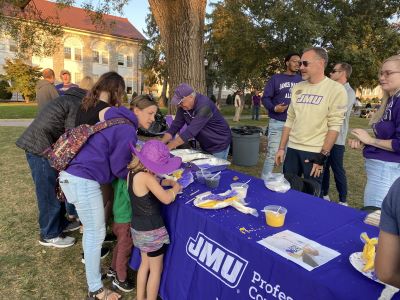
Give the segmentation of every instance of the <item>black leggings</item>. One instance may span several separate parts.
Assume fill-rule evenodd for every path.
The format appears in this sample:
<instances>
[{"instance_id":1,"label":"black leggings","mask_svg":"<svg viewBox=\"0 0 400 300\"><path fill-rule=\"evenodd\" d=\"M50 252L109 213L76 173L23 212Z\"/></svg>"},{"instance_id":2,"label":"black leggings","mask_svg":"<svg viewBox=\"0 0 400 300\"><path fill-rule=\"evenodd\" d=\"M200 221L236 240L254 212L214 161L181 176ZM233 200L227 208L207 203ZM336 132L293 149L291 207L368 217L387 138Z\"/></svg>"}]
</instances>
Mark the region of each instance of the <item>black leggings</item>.
<instances>
[{"instance_id":1,"label":"black leggings","mask_svg":"<svg viewBox=\"0 0 400 300\"><path fill-rule=\"evenodd\" d=\"M147 256L150 257L156 257L162 255L166 252L167 245L166 244L162 244L164 245L159 249L155 251L149 252L147 252Z\"/></svg>"}]
</instances>

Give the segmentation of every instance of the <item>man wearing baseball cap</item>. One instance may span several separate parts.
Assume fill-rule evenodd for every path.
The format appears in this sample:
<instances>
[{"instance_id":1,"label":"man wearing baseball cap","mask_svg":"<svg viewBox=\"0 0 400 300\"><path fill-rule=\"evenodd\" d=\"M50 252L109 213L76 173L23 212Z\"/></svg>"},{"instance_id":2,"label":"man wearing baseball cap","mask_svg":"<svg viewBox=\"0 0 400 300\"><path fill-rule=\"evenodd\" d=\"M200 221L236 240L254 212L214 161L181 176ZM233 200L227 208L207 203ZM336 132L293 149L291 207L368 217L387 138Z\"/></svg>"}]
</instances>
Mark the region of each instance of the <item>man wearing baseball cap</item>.
<instances>
[{"instance_id":1,"label":"man wearing baseball cap","mask_svg":"<svg viewBox=\"0 0 400 300\"><path fill-rule=\"evenodd\" d=\"M181 83L175 90L174 96L170 102L178 107L176 115L169 129L163 136L162 141L167 144L169 150L174 149L193 138L198 141L202 150L212 154L216 157L226 159L228 154L231 141L231 131L228 124L212 101L207 97L194 91L192 87L185 83ZM186 129L182 132L177 134L186 123Z\"/></svg>"},{"instance_id":2,"label":"man wearing baseball cap","mask_svg":"<svg viewBox=\"0 0 400 300\"><path fill-rule=\"evenodd\" d=\"M67 70L62 70L60 73L60 77L62 81L62 83L58 84L55 86L57 90L60 95L64 95L64 94L69 88L74 87L79 87L78 85L71 83L71 73Z\"/></svg>"}]
</instances>

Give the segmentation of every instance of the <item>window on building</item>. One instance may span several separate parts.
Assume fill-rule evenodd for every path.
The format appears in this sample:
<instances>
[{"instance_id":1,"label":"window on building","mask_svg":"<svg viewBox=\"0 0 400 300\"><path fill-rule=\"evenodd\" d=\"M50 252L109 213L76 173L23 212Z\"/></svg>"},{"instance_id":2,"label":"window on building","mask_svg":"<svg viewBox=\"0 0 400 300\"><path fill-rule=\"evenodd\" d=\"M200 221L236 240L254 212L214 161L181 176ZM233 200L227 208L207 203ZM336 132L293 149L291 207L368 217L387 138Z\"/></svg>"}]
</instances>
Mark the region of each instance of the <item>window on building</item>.
<instances>
[{"instance_id":1,"label":"window on building","mask_svg":"<svg viewBox=\"0 0 400 300\"><path fill-rule=\"evenodd\" d=\"M127 67L132 67L133 63L133 57L131 56L127 56Z\"/></svg>"},{"instance_id":2,"label":"window on building","mask_svg":"<svg viewBox=\"0 0 400 300\"><path fill-rule=\"evenodd\" d=\"M100 63L100 60L99 51L94 50L92 53L93 61L93 62Z\"/></svg>"},{"instance_id":3,"label":"window on building","mask_svg":"<svg viewBox=\"0 0 400 300\"><path fill-rule=\"evenodd\" d=\"M69 47L64 47L64 59L71 59L71 48Z\"/></svg>"},{"instance_id":4,"label":"window on building","mask_svg":"<svg viewBox=\"0 0 400 300\"><path fill-rule=\"evenodd\" d=\"M82 78L82 74L80 73L75 73L75 83L78 84L79 84Z\"/></svg>"},{"instance_id":5,"label":"window on building","mask_svg":"<svg viewBox=\"0 0 400 300\"><path fill-rule=\"evenodd\" d=\"M103 51L102 54L102 64L107 64L109 63L109 59L108 52Z\"/></svg>"},{"instance_id":6,"label":"window on building","mask_svg":"<svg viewBox=\"0 0 400 300\"><path fill-rule=\"evenodd\" d=\"M11 41L10 40L9 48L10 52L17 52L17 46L15 42Z\"/></svg>"},{"instance_id":7,"label":"window on building","mask_svg":"<svg viewBox=\"0 0 400 300\"><path fill-rule=\"evenodd\" d=\"M118 65L124 66L125 65L124 62L124 55L122 54L118 54L118 59L117 57L118 61Z\"/></svg>"},{"instance_id":8,"label":"window on building","mask_svg":"<svg viewBox=\"0 0 400 300\"><path fill-rule=\"evenodd\" d=\"M5 51L6 49L6 45L4 41L0 41L0 51Z\"/></svg>"},{"instance_id":9,"label":"window on building","mask_svg":"<svg viewBox=\"0 0 400 300\"><path fill-rule=\"evenodd\" d=\"M82 49L78 48L74 48L74 59L78 61L81 61L82 59Z\"/></svg>"},{"instance_id":10,"label":"window on building","mask_svg":"<svg viewBox=\"0 0 400 300\"><path fill-rule=\"evenodd\" d=\"M127 77L126 79L125 77L126 93L128 94L132 94L133 90L132 84L133 80L131 77Z\"/></svg>"}]
</instances>

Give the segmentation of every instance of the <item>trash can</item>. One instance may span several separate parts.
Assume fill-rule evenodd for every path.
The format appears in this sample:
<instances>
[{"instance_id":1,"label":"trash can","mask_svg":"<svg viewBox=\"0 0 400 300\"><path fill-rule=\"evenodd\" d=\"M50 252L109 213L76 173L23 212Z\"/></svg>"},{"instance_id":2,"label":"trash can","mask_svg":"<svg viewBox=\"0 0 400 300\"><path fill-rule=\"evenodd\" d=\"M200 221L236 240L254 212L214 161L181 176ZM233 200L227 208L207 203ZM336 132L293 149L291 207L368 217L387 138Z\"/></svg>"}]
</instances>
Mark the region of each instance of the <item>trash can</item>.
<instances>
[{"instance_id":1,"label":"trash can","mask_svg":"<svg viewBox=\"0 0 400 300\"><path fill-rule=\"evenodd\" d=\"M232 148L233 164L241 166L253 166L257 164L259 156L260 137L262 133L262 128L254 126L242 126L232 128Z\"/></svg>"}]
</instances>

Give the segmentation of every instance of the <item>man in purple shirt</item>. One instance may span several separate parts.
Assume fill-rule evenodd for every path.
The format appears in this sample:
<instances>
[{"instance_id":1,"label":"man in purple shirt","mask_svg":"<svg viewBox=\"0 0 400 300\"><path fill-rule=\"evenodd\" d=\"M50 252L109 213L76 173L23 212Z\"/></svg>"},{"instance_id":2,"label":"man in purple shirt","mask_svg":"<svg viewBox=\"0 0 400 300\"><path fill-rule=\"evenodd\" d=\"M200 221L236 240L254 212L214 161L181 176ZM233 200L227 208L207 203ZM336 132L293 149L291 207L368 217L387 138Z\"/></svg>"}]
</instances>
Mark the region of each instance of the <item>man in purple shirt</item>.
<instances>
[{"instance_id":1,"label":"man in purple shirt","mask_svg":"<svg viewBox=\"0 0 400 300\"><path fill-rule=\"evenodd\" d=\"M265 86L263 95L261 99L263 104L267 110L269 115L268 136L268 142L266 158L261 176L263 177L273 171L275 155L278 149L281 137L283 127L287 117L287 109L291 100L291 88L298 82L302 81L302 77L298 73L300 65L300 55L297 53L290 53L285 58L286 71L280 74L276 74L272 76Z\"/></svg>"},{"instance_id":2,"label":"man in purple shirt","mask_svg":"<svg viewBox=\"0 0 400 300\"><path fill-rule=\"evenodd\" d=\"M60 73L60 77L62 81L62 83L58 84L55 86L57 90L60 95L64 95L65 92L69 89L73 87L78 87L78 85L71 83L71 73L67 70L62 70Z\"/></svg>"},{"instance_id":3,"label":"man in purple shirt","mask_svg":"<svg viewBox=\"0 0 400 300\"><path fill-rule=\"evenodd\" d=\"M259 111L261 102L261 98L258 90L255 90L255 94L252 97L252 120L259 120Z\"/></svg>"},{"instance_id":4,"label":"man in purple shirt","mask_svg":"<svg viewBox=\"0 0 400 300\"><path fill-rule=\"evenodd\" d=\"M194 137L199 143L201 148L205 151L212 154L216 157L226 159L229 151L231 140L231 131L228 124L212 101L207 97L195 92L191 86L185 83L181 83L175 90L171 103L178 106L176 115L169 129L163 136L162 141L165 142L170 150L176 148ZM186 123L186 129L182 132L177 134Z\"/></svg>"}]
</instances>

